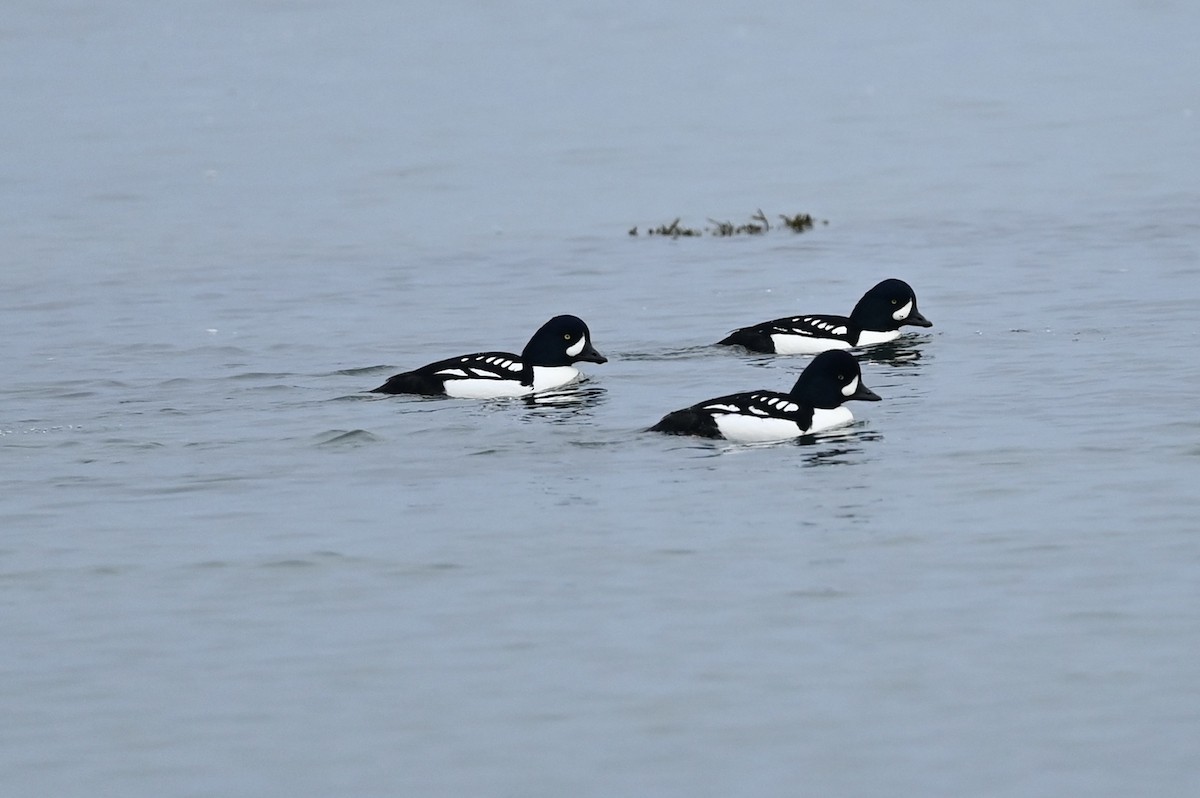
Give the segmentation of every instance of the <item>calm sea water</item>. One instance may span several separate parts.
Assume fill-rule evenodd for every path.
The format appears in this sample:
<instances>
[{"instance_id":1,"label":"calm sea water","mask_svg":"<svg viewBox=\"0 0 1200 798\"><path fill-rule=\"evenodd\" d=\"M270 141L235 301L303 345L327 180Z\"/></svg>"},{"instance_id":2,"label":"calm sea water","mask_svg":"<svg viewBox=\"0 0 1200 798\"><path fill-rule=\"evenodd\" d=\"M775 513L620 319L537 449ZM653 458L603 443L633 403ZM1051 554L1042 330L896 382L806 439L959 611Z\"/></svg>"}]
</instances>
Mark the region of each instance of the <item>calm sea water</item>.
<instances>
[{"instance_id":1,"label":"calm sea water","mask_svg":"<svg viewBox=\"0 0 1200 798\"><path fill-rule=\"evenodd\" d=\"M1200 10L1183 2L703 5L661 4L109 3L10 3L0 33L0 341L6 365L0 393L0 782L4 795L1191 796L1200 791L1199 544L1200 143L1195 52ZM645 435L664 412L731 390L789 387L806 359L749 357L708 347L732 327L796 312L847 312L866 288L888 275L909 280L933 326L863 358L864 381L885 400L856 406L853 426L800 444L747 447ZM557 402L422 400L364 394L393 372L466 351L520 348L536 326L558 312L582 315L609 361ZM654 224L744 223L759 209L828 221L803 234L667 239L645 235Z\"/></svg>"}]
</instances>

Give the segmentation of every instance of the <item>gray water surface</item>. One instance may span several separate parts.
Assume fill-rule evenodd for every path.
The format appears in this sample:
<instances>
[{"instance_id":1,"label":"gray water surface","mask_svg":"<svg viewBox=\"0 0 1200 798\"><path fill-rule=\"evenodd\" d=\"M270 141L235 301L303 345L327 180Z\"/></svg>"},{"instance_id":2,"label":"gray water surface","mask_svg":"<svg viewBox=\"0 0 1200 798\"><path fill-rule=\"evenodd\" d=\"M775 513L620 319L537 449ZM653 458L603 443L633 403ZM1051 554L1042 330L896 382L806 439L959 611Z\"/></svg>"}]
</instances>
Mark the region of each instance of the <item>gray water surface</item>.
<instances>
[{"instance_id":1,"label":"gray water surface","mask_svg":"<svg viewBox=\"0 0 1200 798\"><path fill-rule=\"evenodd\" d=\"M0 387L0 777L3 795L1190 796L1200 791L1200 604L1198 543L1200 256L1198 9L1185 3L682 4L107 3L12 3L0 33L0 342L6 367ZM865 289L889 275L909 280L933 325L862 357L864 380L885 401L857 404L852 426L794 444L741 446L645 434L664 412L735 390L788 388L808 359L750 356L709 346L733 327L800 312L847 313ZM520 348L538 325L559 312L583 316L608 361L556 402L435 400L365 394L392 373L463 352ZM652 225L747 219L755 212L815 215L811 232L669 239L645 235Z\"/></svg>"}]
</instances>

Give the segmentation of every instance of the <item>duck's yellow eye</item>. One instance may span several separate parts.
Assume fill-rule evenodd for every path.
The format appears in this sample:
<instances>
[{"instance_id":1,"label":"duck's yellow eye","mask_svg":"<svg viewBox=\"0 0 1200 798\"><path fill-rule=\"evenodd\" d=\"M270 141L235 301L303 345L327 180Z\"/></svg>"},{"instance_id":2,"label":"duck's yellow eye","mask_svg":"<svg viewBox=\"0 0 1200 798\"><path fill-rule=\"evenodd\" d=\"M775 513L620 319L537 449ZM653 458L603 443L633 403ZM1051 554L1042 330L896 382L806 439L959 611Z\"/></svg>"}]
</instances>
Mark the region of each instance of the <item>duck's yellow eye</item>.
<instances>
[{"instance_id":1,"label":"duck's yellow eye","mask_svg":"<svg viewBox=\"0 0 1200 798\"><path fill-rule=\"evenodd\" d=\"M894 305L898 304L898 299L893 298L890 303Z\"/></svg>"},{"instance_id":2,"label":"duck's yellow eye","mask_svg":"<svg viewBox=\"0 0 1200 798\"><path fill-rule=\"evenodd\" d=\"M570 333L565 333L563 337L564 337L564 340L570 340L572 336L571 335Z\"/></svg>"},{"instance_id":3,"label":"duck's yellow eye","mask_svg":"<svg viewBox=\"0 0 1200 798\"><path fill-rule=\"evenodd\" d=\"M846 379L844 375L845 374L839 374L837 379L839 380L837 381L845 381Z\"/></svg>"}]
</instances>

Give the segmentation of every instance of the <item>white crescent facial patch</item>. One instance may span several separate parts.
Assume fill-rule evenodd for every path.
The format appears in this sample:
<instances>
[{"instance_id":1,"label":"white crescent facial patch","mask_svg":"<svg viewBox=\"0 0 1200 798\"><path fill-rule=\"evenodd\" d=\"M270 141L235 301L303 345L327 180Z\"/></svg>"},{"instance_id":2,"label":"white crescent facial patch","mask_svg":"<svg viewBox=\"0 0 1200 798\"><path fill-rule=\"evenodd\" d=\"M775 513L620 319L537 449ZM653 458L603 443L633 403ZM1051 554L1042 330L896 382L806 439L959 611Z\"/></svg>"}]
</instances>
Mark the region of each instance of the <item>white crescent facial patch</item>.
<instances>
[{"instance_id":1,"label":"white crescent facial patch","mask_svg":"<svg viewBox=\"0 0 1200 798\"><path fill-rule=\"evenodd\" d=\"M892 314L894 320L901 321L905 319L910 315L914 301L911 300Z\"/></svg>"},{"instance_id":2,"label":"white crescent facial patch","mask_svg":"<svg viewBox=\"0 0 1200 798\"><path fill-rule=\"evenodd\" d=\"M579 341L566 349L566 354L572 357L579 355L583 350L587 343L587 339L586 336L581 336Z\"/></svg>"},{"instance_id":3,"label":"white crescent facial patch","mask_svg":"<svg viewBox=\"0 0 1200 798\"><path fill-rule=\"evenodd\" d=\"M841 389L841 393L846 397L850 397L858 390L859 382L859 378L855 376L847 385Z\"/></svg>"}]
</instances>

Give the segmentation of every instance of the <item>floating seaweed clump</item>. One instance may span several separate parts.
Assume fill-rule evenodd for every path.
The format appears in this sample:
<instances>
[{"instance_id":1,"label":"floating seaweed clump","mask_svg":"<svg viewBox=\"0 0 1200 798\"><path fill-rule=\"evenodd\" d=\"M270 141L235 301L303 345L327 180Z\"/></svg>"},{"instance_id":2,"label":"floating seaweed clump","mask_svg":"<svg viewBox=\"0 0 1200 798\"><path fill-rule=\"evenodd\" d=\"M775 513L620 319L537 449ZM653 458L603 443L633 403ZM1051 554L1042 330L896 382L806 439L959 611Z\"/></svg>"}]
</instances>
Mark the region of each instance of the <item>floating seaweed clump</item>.
<instances>
[{"instance_id":1,"label":"floating seaweed clump","mask_svg":"<svg viewBox=\"0 0 1200 798\"><path fill-rule=\"evenodd\" d=\"M760 208L747 222L742 224L708 218L709 225L701 229L680 225L681 218L677 217L670 223L646 228L646 234L652 236L664 236L672 238L701 236L705 234L720 237L728 237L740 235L761 235L769 232L773 229L771 223ZM809 214L797 214L790 216L780 213L779 218L783 221L782 226L776 225L775 229L788 229L797 233L804 232L814 227L816 220ZM628 231L629 236L639 236L639 228L635 226ZM820 224L827 225L828 220L822 220Z\"/></svg>"},{"instance_id":2,"label":"floating seaweed clump","mask_svg":"<svg viewBox=\"0 0 1200 798\"><path fill-rule=\"evenodd\" d=\"M806 231L814 226L814 218L809 214L797 214L790 217L781 213L780 217L784 222L785 225L797 233ZM829 224L826 220L822 224Z\"/></svg>"},{"instance_id":3,"label":"floating seaweed clump","mask_svg":"<svg viewBox=\"0 0 1200 798\"><path fill-rule=\"evenodd\" d=\"M699 230L694 228L680 227L681 218L677 217L668 225L660 225L656 227L647 229L648 235L668 236L673 238L699 236L703 233ZM630 229L630 235L638 236L637 227Z\"/></svg>"},{"instance_id":4,"label":"floating seaweed clump","mask_svg":"<svg viewBox=\"0 0 1200 798\"><path fill-rule=\"evenodd\" d=\"M729 236L742 234L757 235L770 231L770 223L760 208L751 218L751 222L740 225L735 225L731 222L725 221L720 221L709 218L709 222L716 226L711 233L718 236Z\"/></svg>"}]
</instances>

